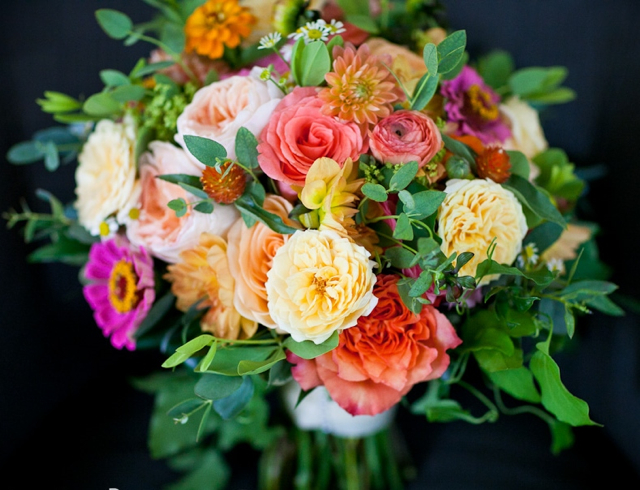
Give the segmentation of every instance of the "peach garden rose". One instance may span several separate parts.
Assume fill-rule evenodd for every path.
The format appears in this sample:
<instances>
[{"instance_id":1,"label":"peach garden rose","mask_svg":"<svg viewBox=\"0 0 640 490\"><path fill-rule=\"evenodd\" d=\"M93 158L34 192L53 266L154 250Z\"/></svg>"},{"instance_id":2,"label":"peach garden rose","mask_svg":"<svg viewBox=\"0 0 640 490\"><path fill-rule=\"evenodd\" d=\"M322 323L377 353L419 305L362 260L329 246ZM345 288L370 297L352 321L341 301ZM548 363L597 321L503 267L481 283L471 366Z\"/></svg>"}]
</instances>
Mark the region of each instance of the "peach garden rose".
<instances>
[{"instance_id":1,"label":"peach garden rose","mask_svg":"<svg viewBox=\"0 0 640 490\"><path fill-rule=\"evenodd\" d=\"M323 385L336 403L352 415L375 415L389 409L398 402L416 383L440 378L451 362L446 350L455 348L462 342L448 319L432 305L425 305L418 316L406 308L397 290L398 275L380 275L374 289L378 303L370 314L359 318L356 326L341 333L339 346L332 351L311 360L305 360L289 352L287 356L289 361L296 364L292 369L293 376L305 391Z\"/></svg>"}]
</instances>

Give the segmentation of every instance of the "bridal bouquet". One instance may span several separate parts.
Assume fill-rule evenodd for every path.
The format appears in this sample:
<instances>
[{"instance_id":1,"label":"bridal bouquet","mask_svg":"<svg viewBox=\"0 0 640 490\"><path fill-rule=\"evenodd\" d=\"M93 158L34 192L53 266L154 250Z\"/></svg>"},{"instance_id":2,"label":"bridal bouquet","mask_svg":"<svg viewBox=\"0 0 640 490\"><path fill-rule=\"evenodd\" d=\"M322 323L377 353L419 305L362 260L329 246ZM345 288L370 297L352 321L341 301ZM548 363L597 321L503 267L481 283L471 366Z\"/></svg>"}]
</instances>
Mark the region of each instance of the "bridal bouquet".
<instances>
[{"instance_id":1,"label":"bridal bouquet","mask_svg":"<svg viewBox=\"0 0 640 490\"><path fill-rule=\"evenodd\" d=\"M464 420L475 423L496 420L501 413L533 412L549 425L553 453L572 445L571 426L593 425L587 404L566 389L553 356L574 336L576 317L594 310L617 316L623 312L608 296L617 287L606 280L594 241L597 225L579 221L574 209L586 186L562 149L549 148L539 122L540 109L573 99L574 93L561 85L567 74L563 67L516 68L507 52L494 52L477 60L468 59L465 30L448 31L440 2L432 0L144 0L159 11L155 19L135 26L125 12L98 10L95 17L107 35L128 45L148 41L154 48L127 73L109 69L99 72L105 89L84 99L48 91L38 103L61 124L11 148L7 159L17 165L43 160L47 171L76 160L76 201L67 206L43 189L37 195L51 204L51 214L34 213L28 208L7 213L9 227L23 222L26 241L49 240L30 256L34 261L61 261L82 267L83 291L98 326L117 349L158 349L167 356L161 372L137 383L156 396L156 410L150 425L150 452L187 474L177 488L223 488L229 476L223 455L240 442L261 450L260 488L284 488L288 478L300 488L400 488L402 484L392 449L391 423L397 406L434 422ZM484 410L466 407L454 397L454 385L476 396Z\"/></svg>"}]
</instances>

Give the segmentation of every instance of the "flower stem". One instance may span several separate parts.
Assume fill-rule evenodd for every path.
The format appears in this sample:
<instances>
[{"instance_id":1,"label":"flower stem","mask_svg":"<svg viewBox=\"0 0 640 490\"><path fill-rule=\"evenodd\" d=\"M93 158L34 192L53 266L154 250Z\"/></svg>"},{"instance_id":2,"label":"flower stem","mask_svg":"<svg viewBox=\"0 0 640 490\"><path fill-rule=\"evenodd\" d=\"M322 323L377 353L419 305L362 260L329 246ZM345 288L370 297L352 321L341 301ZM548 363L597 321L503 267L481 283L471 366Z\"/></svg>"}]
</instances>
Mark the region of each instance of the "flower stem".
<instances>
[{"instance_id":1,"label":"flower stem","mask_svg":"<svg viewBox=\"0 0 640 490\"><path fill-rule=\"evenodd\" d=\"M346 490L360 490L360 483L357 456L357 449L358 441L357 439L349 438L344 441L345 457Z\"/></svg>"}]
</instances>

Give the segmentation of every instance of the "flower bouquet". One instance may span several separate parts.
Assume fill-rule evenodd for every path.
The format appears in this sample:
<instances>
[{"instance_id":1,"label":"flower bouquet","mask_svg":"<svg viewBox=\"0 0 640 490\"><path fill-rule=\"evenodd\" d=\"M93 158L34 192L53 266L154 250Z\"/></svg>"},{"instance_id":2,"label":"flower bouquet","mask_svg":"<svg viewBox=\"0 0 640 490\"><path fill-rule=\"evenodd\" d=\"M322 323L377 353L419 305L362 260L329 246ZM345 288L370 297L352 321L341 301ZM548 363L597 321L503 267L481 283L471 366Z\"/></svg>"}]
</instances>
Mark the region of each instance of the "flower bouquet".
<instances>
[{"instance_id":1,"label":"flower bouquet","mask_svg":"<svg viewBox=\"0 0 640 490\"><path fill-rule=\"evenodd\" d=\"M44 190L37 195L50 203L51 214L33 213L27 208L6 213L10 226L23 222L26 241L46 238L50 241L31 255L32 260L57 260L82 267L83 292L98 325L116 349L157 349L165 355L164 371L136 384L157 397L149 438L151 452L185 473L181 488L222 488L229 476L223 455L239 442L261 450L260 488L357 488L402 488L403 442L392 424L396 410L407 410L432 422L462 420L477 423L496 420L501 413L534 413L549 425L553 453L572 445L571 426L593 425L587 404L567 391L553 357L574 336L576 316L595 310L615 316L623 312L608 296L617 286L594 274L596 224L578 221L575 206L585 187L563 150L548 147L537 114L548 105L570 101L574 93L562 85L567 71L561 67L517 69L504 51L469 61L465 31L449 31L438 1L144 0L159 11L153 20L136 26L126 14L110 9L97 10L96 19L107 35L128 45L146 41L155 48L128 73L107 69L99 72L105 89L83 100L50 91L38 103L62 125L44 131L10 149L8 160L18 164L42 161L49 172L76 159L76 200L69 207ZM458 387L476 397L482 410L464 406L456 397Z\"/></svg>"}]
</instances>

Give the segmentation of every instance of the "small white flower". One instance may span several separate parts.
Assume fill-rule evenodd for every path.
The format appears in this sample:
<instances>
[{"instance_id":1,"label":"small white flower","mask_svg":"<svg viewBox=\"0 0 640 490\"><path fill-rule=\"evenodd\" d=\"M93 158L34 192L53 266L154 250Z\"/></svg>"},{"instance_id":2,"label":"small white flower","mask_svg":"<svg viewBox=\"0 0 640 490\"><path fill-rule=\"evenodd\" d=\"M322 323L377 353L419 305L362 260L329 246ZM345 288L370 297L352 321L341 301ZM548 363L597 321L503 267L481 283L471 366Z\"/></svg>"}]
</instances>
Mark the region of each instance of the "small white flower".
<instances>
[{"instance_id":1,"label":"small white flower","mask_svg":"<svg viewBox=\"0 0 640 490\"><path fill-rule=\"evenodd\" d=\"M100 236L101 240L107 240L114 237L113 236L118 232L119 226L115 218L109 217L100 223L99 226L91 229L90 233L95 236Z\"/></svg>"},{"instance_id":2,"label":"small white flower","mask_svg":"<svg viewBox=\"0 0 640 490\"><path fill-rule=\"evenodd\" d=\"M306 45L307 44L313 41L327 41L329 36L332 32L331 28L327 26L326 22L321 19L314 22L309 22L292 33L287 36L297 41L298 39L303 38Z\"/></svg>"},{"instance_id":3,"label":"small white flower","mask_svg":"<svg viewBox=\"0 0 640 490\"><path fill-rule=\"evenodd\" d=\"M268 49L275 48L282 38L281 34L278 32L273 32L261 38L259 44L258 49Z\"/></svg>"},{"instance_id":4,"label":"small white flower","mask_svg":"<svg viewBox=\"0 0 640 490\"><path fill-rule=\"evenodd\" d=\"M547 261L546 265L549 271L554 272L558 272L562 275L565 271L565 269L564 262L560 259L557 258L553 258L548 261Z\"/></svg>"},{"instance_id":5,"label":"small white flower","mask_svg":"<svg viewBox=\"0 0 640 490\"><path fill-rule=\"evenodd\" d=\"M344 27L344 24L340 21L335 20L337 19L332 19L329 25L326 26L329 31L330 34L333 35L339 34L347 31Z\"/></svg>"},{"instance_id":6,"label":"small white flower","mask_svg":"<svg viewBox=\"0 0 640 490\"><path fill-rule=\"evenodd\" d=\"M539 259L538 250L537 246L533 243L528 243L524 248L518 258L518 266L523 267L526 265L536 265Z\"/></svg>"}]
</instances>

